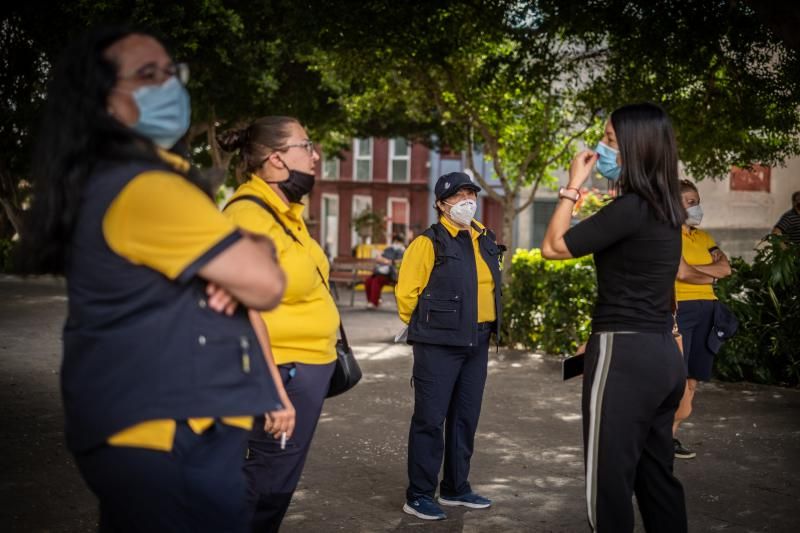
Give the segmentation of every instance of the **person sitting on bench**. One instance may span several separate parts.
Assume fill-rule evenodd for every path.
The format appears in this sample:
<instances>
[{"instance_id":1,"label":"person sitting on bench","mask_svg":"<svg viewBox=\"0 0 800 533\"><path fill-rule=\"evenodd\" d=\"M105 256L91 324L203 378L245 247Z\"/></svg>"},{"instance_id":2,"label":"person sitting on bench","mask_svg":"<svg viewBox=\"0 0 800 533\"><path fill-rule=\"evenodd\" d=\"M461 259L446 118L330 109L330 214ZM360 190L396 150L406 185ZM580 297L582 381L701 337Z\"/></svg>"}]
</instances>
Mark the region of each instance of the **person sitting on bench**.
<instances>
[{"instance_id":1,"label":"person sitting on bench","mask_svg":"<svg viewBox=\"0 0 800 533\"><path fill-rule=\"evenodd\" d=\"M384 249L382 255L376 258L377 264L372 274L366 279L364 283L368 308L377 308L381 301L380 296L383 286L396 283L397 277L397 267L396 262L400 260L405 250L405 245L403 235L397 234L392 237L392 244Z\"/></svg>"}]
</instances>

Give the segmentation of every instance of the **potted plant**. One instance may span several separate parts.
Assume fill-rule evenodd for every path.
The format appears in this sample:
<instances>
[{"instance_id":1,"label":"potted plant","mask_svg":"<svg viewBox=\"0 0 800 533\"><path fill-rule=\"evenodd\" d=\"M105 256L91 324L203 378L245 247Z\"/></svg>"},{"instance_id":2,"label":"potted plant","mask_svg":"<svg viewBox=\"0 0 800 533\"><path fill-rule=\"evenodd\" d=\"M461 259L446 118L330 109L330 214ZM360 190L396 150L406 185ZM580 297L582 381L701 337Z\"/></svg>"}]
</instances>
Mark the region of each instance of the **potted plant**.
<instances>
[{"instance_id":1,"label":"potted plant","mask_svg":"<svg viewBox=\"0 0 800 533\"><path fill-rule=\"evenodd\" d=\"M385 221L382 215L369 209L365 209L352 219L352 225L358 235L363 240L379 240L382 232Z\"/></svg>"}]
</instances>

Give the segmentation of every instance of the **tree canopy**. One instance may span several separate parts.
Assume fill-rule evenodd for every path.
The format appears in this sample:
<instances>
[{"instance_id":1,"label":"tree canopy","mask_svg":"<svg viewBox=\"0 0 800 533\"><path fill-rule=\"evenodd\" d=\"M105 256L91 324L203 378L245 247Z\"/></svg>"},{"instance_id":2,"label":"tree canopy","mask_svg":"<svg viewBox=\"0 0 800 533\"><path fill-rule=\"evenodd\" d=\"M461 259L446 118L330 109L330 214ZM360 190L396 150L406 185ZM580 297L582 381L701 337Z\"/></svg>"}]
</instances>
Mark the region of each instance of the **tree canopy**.
<instances>
[{"instance_id":1,"label":"tree canopy","mask_svg":"<svg viewBox=\"0 0 800 533\"><path fill-rule=\"evenodd\" d=\"M610 110L626 102L648 100L661 104L670 114L677 130L681 160L695 179L726 175L731 165L746 166L757 163L775 165L800 152L800 55L797 49L789 48L774 31L757 17L753 5L765 3L730 0L590 0L571 2L553 2L553 9L569 9L560 13L564 32L583 40L599 52L596 60L605 73L587 96L596 106ZM591 13L589 18L580 15Z\"/></svg>"},{"instance_id":2,"label":"tree canopy","mask_svg":"<svg viewBox=\"0 0 800 533\"><path fill-rule=\"evenodd\" d=\"M554 171L564 168L581 141L590 145L597 141L602 123L617 106L645 100L661 104L673 119L679 142L680 158L694 179L726 175L731 165L776 164L800 152L800 98L798 54L766 27L748 4L730 0L534 0L529 2L491 1L391 5L380 1L349 3L331 35L321 34L314 64L330 87L334 87L353 131L434 133L443 144L467 150L468 163L483 187L504 206L504 240L510 242L513 217L531 202L539 184L554 185ZM492 189L471 160L474 147L479 146L492 163L499 187ZM338 6L329 8L325 16L335 19Z\"/></svg>"},{"instance_id":3,"label":"tree canopy","mask_svg":"<svg viewBox=\"0 0 800 533\"><path fill-rule=\"evenodd\" d=\"M371 135L403 136L467 151L468 161L477 147L492 161L492 176L478 176L485 186L490 177L500 181L490 194L504 206L507 241L514 216L531 201L537 186L554 184L554 173L564 167L581 140L593 145L609 112L623 103L646 100L662 104L672 116L678 134L681 159L695 179L725 175L730 165L777 164L800 151L800 61L783 26L773 32L763 8L738 0L480 0L429 2L388 2L384 0L310 0L254 2L231 0L189 0L179 3L115 0L53 3L33 0L18 4L0 24L0 197L4 210L0 224L0 238L12 233L25 200L29 148L53 59L74 33L98 24L121 24L150 31L163 39L177 59L191 63L193 115L192 142L198 163L227 169L229 158L214 143L214 132L265 114L296 115L316 137L332 140Z\"/></svg>"},{"instance_id":4,"label":"tree canopy","mask_svg":"<svg viewBox=\"0 0 800 533\"><path fill-rule=\"evenodd\" d=\"M189 0L179 2L108 0L101 2L86 0L58 3L31 0L15 5L10 15L0 25L0 104L0 199L5 211L0 220L10 220L13 225L0 226L0 238L13 234L28 193L25 180L29 167L31 141L38 126L38 118L45 96L49 72L61 49L78 32L98 25L115 25L150 32L163 40L176 60L190 63L192 74L188 86L192 99L193 122L190 137L198 163L226 168L231 156L218 150L214 136L217 129L240 125L255 117L268 114L285 114L297 116L314 132L330 129L329 124L340 122L337 104L303 55L303 13L298 11L296 3L285 0L254 2L211 0Z\"/></svg>"}]
</instances>

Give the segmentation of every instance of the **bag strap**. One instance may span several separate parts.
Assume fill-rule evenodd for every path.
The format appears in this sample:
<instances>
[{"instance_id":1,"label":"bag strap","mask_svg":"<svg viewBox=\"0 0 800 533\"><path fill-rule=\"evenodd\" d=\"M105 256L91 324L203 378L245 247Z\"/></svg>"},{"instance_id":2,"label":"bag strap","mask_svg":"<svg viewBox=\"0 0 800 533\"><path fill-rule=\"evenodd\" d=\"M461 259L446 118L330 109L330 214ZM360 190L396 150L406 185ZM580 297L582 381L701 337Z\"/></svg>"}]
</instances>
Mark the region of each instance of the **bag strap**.
<instances>
[{"instance_id":1,"label":"bag strap","mask_svg":"<svg viewBox=\"0 0 800 533\"><path fill-rule=\"evenodd\" d=\"M349 351L350 347L341 319L340 318L340 323L339 327L340 331L340 336L343 343L345 349ZM314 265L320 277L323 284L330 293L330 287L326 282L324 276L318 266Z\"/></svg>"},{"instance_id":2,"label":"bag strap","mask_svg":"<svg viewBox=\"0 0 800 533\"><path fill-rule=\"evenodd\" d=\"M296 236L289 229L276 212L273 207L261 198L254 195L241 195L230 200L223 209L223 211L235 202L247 200L255 203L264 209L271 215L289 237L302 246L302 244Z\"/></svg>"},{"instance_id":3,"label":"bag strap","mask_svg":"<svg viewBox=\"0 0 800 533\"><path fill-rule=\"evenodd\" d=\"M675 289L672 290L671 297L671 308L673 320L673 328L672 332L673 336L678 337L680 334L677 321L677 314L678 306Z\"/></svg>"},{"instance_id":4,"label":"bag strap","mask_svg":"<svg viewBox=\"0 0 800 533\"><path fill-rule=\"evenodd\" d=\"M443 240L445 237L446 231L444 227L440 222L436 222L429 227L423 234L431 240L434 248L434 266L442 265L445 261L445 256L443 252L445 244Z\"/></svg>"},{"instance_id":5,"label":"bag strap","mask_svg":"<svg viewBox=\"0 0 800 533\"><path fill-rule=\"evenodd\" d=\"M223 209L223 211L235 202L247 200L252 202L258 205L268 212L282 228L286 234L302 247L301 241L295 236L278 215L272 206L259 197L254 195L241 195L229 201ZM345 348L349 350L349 345L343 325L340 319L340 334ZM314 265L324 286L330 293L330 287L326 282L324 276L318 266Z\"/></svg>"}]
</instances>

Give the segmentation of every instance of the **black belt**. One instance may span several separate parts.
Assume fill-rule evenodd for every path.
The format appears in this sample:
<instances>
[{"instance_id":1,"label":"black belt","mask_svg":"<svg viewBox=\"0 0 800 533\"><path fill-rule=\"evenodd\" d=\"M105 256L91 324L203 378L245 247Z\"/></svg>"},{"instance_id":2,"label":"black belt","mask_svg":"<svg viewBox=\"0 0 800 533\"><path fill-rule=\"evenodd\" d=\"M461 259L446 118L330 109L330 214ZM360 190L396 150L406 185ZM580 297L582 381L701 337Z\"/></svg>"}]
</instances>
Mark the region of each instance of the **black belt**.
<instances>
[{"instance_id":1,"label":"black belt","mask_svg":"<svg viewBox=\"0 0 800 533\"><path fill-rule=\"evenodd\" d=\"M480 331L488 331L492 329L495 323L494 321L490 322L481 322L477 324L477 330Z\"/></svg>"}]
</instances>

